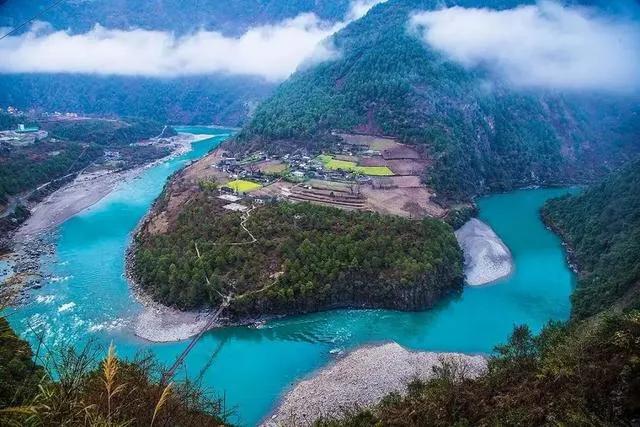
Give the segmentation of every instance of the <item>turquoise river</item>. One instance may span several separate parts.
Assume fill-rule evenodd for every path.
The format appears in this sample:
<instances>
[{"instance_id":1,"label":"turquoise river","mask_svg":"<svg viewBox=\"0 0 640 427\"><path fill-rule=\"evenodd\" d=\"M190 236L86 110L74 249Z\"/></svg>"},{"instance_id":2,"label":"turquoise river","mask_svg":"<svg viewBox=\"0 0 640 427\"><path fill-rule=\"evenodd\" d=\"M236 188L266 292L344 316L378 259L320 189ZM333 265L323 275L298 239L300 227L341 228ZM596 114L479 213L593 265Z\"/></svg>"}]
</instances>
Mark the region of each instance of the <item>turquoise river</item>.
<instances>
[{"instance_id":1,"label":"turquoise river","mask_svg":"<svg viewBox=\"0 0 640 427\"><path fill-rule=\"evenodd\" d=\"M546 200L570 191L565 189L535 189L488 196L479 200L480 219L490 224L511 250L515 260L515 271L507 278L485 287L465 288L463 294L427 312L408 313L379 310L341 310L272 321L261 328L235 327L211 331L202 338L186 359L185 367L179 375L202 379L207 388L225 399L226 407L235 411L230 421L245 425L254 425L267 416L282 394L298 380L331 361L337 354L363 344L393 340L411 349L489 354L495 345L505 341L514 325L527 324L536 332L551 319L567 319L570 309L569 299L574 278L566 263L561 241L542 225L538 210ZM41 265L48 278L41 288L32 290L27 304L7 313L11 323L25 338L35 342L35 330L45 335L49 348L67 343L82 345L89 340L102 344L114 341L121 356L130 357L141 351L151 351L161 363L171 364L188 342L150 343L134 336L126 325L141 307L133 298L124 276L124 256L132 231L161 191L168 177L191 161L201 157L231 134L221 129L188 127L181 131L210 134L211 138L194 143L189 153L148 168L137 178L124 182L108 196L90 208L70 219L52 233L53 253L42 257Z\"/></svg>"}]
</instances>

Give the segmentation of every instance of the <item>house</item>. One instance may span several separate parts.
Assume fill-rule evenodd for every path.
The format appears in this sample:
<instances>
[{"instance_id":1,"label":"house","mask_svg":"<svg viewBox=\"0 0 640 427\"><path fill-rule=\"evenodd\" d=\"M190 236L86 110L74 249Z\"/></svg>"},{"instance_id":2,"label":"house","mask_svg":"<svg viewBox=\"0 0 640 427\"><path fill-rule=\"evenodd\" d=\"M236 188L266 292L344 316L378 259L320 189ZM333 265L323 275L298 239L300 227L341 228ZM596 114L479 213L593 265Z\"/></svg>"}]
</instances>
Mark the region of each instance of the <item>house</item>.
<instances>
[{"instance_id":1,"label":"house","mask_svg":"<svg viewBox=\"0 0 640 427\"><path fill-rule=\"evenodd\" d=\"M242 199L240 197L230 194L224 194L219 196L218 197L218 198L226 201L232 202L236 202Z\"/></svg>"},{"instance_id":2,"label":"house","mask_svg":"<svg viewBox=\"0 0 640 427\"><path fill-rule=\"evenodd\" d=\"M241 204L235 203L229 203L231 204L224 205L223 208L229 210L233 211L242 212L246 211L248 208L245 206Z\"/></svg>"}]
</instances>

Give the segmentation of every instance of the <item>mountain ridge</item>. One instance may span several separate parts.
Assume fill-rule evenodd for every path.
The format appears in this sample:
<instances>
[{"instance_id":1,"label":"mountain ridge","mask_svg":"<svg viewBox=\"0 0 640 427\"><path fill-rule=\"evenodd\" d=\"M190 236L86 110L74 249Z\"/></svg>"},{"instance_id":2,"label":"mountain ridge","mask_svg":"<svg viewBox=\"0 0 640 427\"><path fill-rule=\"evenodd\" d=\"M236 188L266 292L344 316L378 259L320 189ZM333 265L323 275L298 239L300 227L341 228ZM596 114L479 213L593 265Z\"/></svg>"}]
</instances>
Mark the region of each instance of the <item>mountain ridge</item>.
<instances>
[{"instance_id":1,"label":"mountain ridge","mask_svg":"<svg viewBox=\"0 0 640 427\"><path fill-rule=\"evenodd\" d=\"M636 96L608 98L597 94L583 96L546 91L514 90L481 69L468 69L449 60L440 53L426 46L407 30L408 18L414 11L438 8L441 2L406 0L391 0L373 8L367 15L334 35L332 41L341 55L338 59L299 70L277 88L272 96L261 103L239 137L240 143L252 148L267 148L288 141L303 145L331 139L331 133L336 130L391 135L403 142L426 146L434 162L433 168L424 174L424 180L435 188L444 200L467 200L478 194L530 185L550 185L571 182L589 182L628 159L640 149L630 135L637 134L638 100ZM481 2L465 0L445 4L467 6L481 5L502 9L531 2L505 1Z\"/></svg>"}]
</instances>

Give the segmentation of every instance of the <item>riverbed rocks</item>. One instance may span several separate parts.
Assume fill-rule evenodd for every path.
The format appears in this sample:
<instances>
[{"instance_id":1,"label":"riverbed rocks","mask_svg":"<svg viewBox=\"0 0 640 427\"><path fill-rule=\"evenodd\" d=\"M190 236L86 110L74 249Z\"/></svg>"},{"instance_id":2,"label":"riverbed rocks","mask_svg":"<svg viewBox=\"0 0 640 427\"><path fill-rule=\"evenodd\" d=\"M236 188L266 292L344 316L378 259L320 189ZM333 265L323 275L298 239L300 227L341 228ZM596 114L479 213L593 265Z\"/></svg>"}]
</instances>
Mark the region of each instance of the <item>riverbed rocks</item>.
<instances>
[{"instance_id":1,"label":"riverbed rocks","mask_svg":"<svg viewBox=\"0 0 640 427\"><path fill-rule=\"evenodd\" d=\"M168 342L184 340L200 333L205 327L207 323L207 318L205 313L184 312L156 304L147 304L136 318L134 325L134 332L137 336L152 342Z\"/></svg>"},{"instance_id":2,"label":"riverbed rocks","mask_svg":"<svg viewBox=\"0 0 640 427\"><path fill-rule=\"evenodd\" d=\"M408 382L417 378L425 380L435 375L433 368L447 361L452 362L464 367L466 377L476 377L486 370L486 359L481 356L473 356L456 353L413 352L394 342L381 345L362 347L348 354L333 364L317 372L309 378L299 382L284 397L272 416L264 422L262 426L288 426L309 425L320 417L337 417L350 409L370 406L380 401L383 397L392 392L404 393Z\"/></svg>"},{"instance_id":3,"label":"riverbed rocks","mask_svg":"<svg viewBox=\"0 0 640 427\"><path fill-rule=\"evenodd\" d=\"M464 271L467 284L473 286L487 284L509 275L513 268L513 259L510 251L497 234L487 224L473 217L454 233L464 253Z\"/></svg>"}]
</instances>

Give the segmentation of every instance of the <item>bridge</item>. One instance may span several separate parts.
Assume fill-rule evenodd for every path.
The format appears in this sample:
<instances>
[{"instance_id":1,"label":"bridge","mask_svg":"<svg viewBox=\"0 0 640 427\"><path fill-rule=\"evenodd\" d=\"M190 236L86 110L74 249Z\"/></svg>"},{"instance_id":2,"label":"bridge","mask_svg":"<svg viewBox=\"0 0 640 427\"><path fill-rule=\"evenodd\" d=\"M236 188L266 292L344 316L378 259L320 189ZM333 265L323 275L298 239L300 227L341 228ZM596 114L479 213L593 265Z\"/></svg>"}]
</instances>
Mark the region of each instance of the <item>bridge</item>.
<instances>
[{"instance_id":1,"label":"bridge","mask_svg":"<svg viewBox=\"0 0 640 427\"><path fill-rule=\"evenodd\" d=\"M164 375L161 382L164 384L174 376L176 371L183 363L190 351L194 348L198 341L207 331L211 329L222 313L229 305L233 298L232 294L224 297L224 298L222 303L214 313L212 313L206 323L198 334L191 338L189 345L183 350L174 363Z\"/></svg>"}]
</instances>

